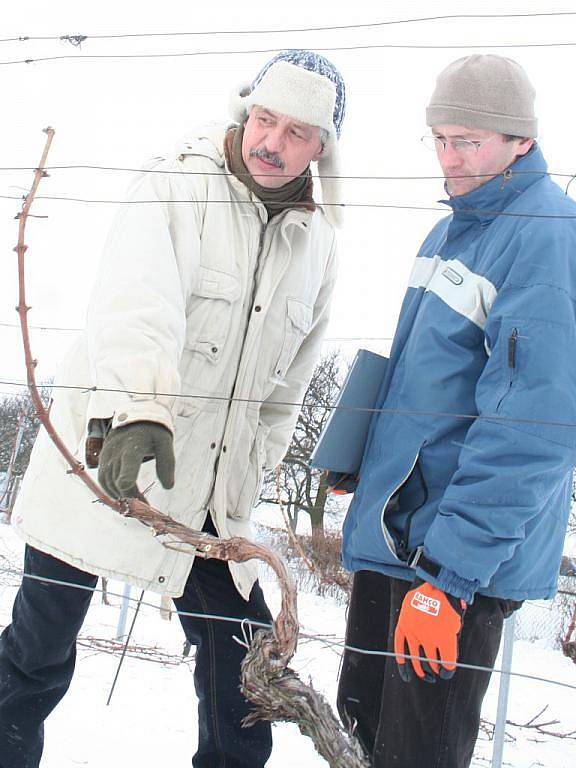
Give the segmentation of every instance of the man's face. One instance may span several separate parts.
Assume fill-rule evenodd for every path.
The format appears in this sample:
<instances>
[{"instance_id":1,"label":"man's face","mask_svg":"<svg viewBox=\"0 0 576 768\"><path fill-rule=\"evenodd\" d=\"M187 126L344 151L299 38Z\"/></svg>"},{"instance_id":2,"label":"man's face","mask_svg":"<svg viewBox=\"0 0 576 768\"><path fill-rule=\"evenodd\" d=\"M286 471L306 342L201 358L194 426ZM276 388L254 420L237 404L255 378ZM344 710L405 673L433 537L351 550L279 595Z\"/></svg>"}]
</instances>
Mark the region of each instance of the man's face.
<instances>
[{"instance_id":1,"label":"man's face","mask_svg":"<svg viewBox=\"0 0 576 768\"><path fill-rule=\"evenodd\" d=\"M479 187L508 168L518 157L527 153L533 144L533 139L520 139L506 140L503 134L481 129L472 129L456 125L438 125L432 127L432 135L445 141L445 149L438 141L436 147L437 157L446 180L446 188L451 197L462 195ZM476 145L458 144L458 140L464 139L478 143ZM472 178L454 178L459 176Z\"/></svg>"},{"instance_id":2,"label":"man's face","mask_svg":"<svg viewBox=\"0 0 576 768\"><path fill-rule=\"evenodd\" d=\"M283 186L306 170L311 161L318 161L322 152L322 145L320 137L320 128L296 120L290 117L256 105L251 110L245 125L242 146L242 158L249 172L261 186L273 189Z\"/></svg>"}]
</instances>

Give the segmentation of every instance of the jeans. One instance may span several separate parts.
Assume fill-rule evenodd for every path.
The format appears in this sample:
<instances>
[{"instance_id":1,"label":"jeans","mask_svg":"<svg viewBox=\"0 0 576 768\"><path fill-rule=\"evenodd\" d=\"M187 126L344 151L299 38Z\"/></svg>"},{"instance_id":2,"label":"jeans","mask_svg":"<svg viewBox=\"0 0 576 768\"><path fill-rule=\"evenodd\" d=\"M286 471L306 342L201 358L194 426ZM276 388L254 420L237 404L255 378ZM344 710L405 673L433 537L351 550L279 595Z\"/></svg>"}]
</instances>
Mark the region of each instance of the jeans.
<instances>
[{"instance_id":1,"label":"jeans","mask_svg":"<svg viewBox=\"0 0 576 768\"><path fill-rule=\"evenodd\" d=\"M345 725L354 731L374 768L467 768L471 762L480 722L481 705L490 680L490 673L460 668L450 680L438 679L432 684L416 678L407 684L400 678L394 656L372 656L346 650L343 657L338 693L338 710ZM355 574L348 614L346 644L368 650L393 650L394 631L404 596L412 586L410 582L391 578L377 572L361 571ZM515 601L477 596L465 614L459 642L459 661L492 668L498 652L504 619L522 604Z\"/></svg>"},{"instance_id":2,"label":"jeans","mask_svg":"<svg viewBox=\"0 0 576 768\"><path fill-rule=\"evenodd\" d=\"M58 586L25 577L14 603L12 624L0 635L0 768L38 768L42 754L44 738L44 721L65 694L73 676L76 654L76 639L88 609L93 592L67 586ZM242 728L241 721L250 711L250 706L239 690L240 665L246 650L231 637L242 635L239 623L179 616L186 638L197 648L194 682L199 704L198 749L192 760L193 768L260 768L265 765L272 748L271 725L260 721L250 728ZM228 616L269 623L271 616L259 585L255 584L248 603L237 593L226 562L196 557L183 594L173 602L179 611ZM93 590L97 583L97 577L79 570L28 546L25 555L25 573L81 585ZM213 532L209 523L204 529Z\"/></svg>"}]
</instances>

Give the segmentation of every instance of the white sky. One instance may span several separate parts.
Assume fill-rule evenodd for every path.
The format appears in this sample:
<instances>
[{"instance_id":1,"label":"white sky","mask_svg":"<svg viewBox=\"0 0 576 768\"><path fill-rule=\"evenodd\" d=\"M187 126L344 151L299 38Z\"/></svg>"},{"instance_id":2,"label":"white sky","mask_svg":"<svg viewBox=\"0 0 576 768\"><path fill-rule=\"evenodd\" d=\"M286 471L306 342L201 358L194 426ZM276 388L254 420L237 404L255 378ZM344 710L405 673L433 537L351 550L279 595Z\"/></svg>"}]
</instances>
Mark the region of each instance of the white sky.
<instances>
[{"instance_id":1,"label":"white sky","mask_svg":"<svg viewBox=\"0 0 576 768\"><path fill-rule=\"evenodd\" d=\"M45 141L41 129L50 124L57 130L48 164L96 164L138 168L146 158L171 150L178 138L196 124L227 117L228 94L239 81L250 80L273 53L259 53L148 59L68 60L0 66L4 112L0 148L0 166L35 166ZM448 20L344 31L100 41L88 39L79 50L62 41L0 43L0 62L45 56L177 52L394 44L471 45L467 50L416 50L382 49L325 52L339 68L347 83L347 112L341 144L344 174L400 176L439 174L434 155L421 146L418 138L427 131L423 114L438 72L451 61L467 53L487 51L481 44L576 42L576 17L500 20ZM377 4L364 0L343 4L294 0L289 3L222 1L217 3L145 2L35 2L22 1L3 9L0 37L81 34L89 35L144 32L260 29L369 23L402 18L450 14L576 11L576 3L547 0L475 1L407 0ZM366 208L349 210L341 238L341 268L329 337L391 337L413 258L421 241L440 214L423 211ZM99 254L116 206L38 201L32 211L50 217L28 221L28 303L34 307L28 318L32 325L81 326ZM552 48L497 49L524 65L536 88L541 143L551 170L568 173L576 170L573 130L576 108L570 84L576 61L576 46ZM354 181L345 182L344 200L348 202L431 206L444 195L441 181ZM129 174L65 170L53 173L42 185L40 194L122 199ZM0 199L0 240L4 256L0 264L0 323L16 323L17 284L16 279L17 201ZM72 333L34 332L32 339L40 377L51 374L71 341ZM17 330L0 326L1 360L0 379L24 379L24 371ZM21 194L32 181L31 172L0 172L0 194ZM341 344L347 352L358 343Z\"/></svg>"}]
</instances>

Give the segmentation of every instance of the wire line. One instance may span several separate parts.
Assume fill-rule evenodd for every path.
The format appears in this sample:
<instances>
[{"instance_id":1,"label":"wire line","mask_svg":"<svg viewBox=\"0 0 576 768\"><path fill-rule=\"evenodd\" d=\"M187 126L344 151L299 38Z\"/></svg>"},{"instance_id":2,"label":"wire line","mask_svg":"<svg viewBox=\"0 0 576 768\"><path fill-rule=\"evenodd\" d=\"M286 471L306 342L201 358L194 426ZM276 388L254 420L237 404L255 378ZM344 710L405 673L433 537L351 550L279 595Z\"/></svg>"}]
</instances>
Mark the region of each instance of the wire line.
<instances>
[{"instance_id":1,"label":"wire line","mask_svg":"<svg viewBox=\"0 0 576 768\"><path fill-rule=\"evenodd\" d=\"M265 173L259 174L236 174L226 171L216 171L212 172L202 171L175 170L136 168L78 164L55 166L46 166L42 169L46 171L67 170L95 170L111 172L125 172L137 174L154 174L167 175L213 177L211 176L235 177L240 179L244 176L257 177L270 175ZM325 179L356 180L389 180L393 181L414 180L445 180L445 175L415 175L409 176L387 175L332 175L315 173L312 178ZM553 172L541 170L519 170L513 172L507 179L520 175L539 175L574 179L576 174L563 172ZM38 169L30 166L0 166L0 172L14 172L27 171L34 172ZM476 174L454 175L449 178L456 179L483 178L491 179L495 174ZM303 174L297 178L302 178L308 174Z\"/></svg>"},{"instance_id":2,"label":"wire line","mask_svg":"<svg viewBox=\"0 0 576 768\"><path fill-rule=\"evenodd\" d=\"M51 61L72 60L111 60L177 58L211 56L220 56L258 54L274 54L284 50L298 50L279 47L262 49L240 50L216 50L163 53L119 54L100 54L74 55L68 54L16 60L0 61L0 66L38 63ZM565 42L537 43L468 44L441 45L437 44L369 44L344 46L314 47L314 51L324 53L363 50L396 50L400 49L411 50L454 50L550 48L575 47L576 42L572 41Z\"/></svg>"},{"instance_id":3,"label":"wire line","mask_svg":"<svg viewBox=\"0 0 576 768\"><path fill-rule=\"evenodd\" d=\"M562 12L531 12L491 14L452 14L396 19L374 22L321 26L282 28L231 30L211 30L145 33L129 33L86 35L34 36L22 36L11 38L0 39L0 43L11 42L36 41L68 41L75 42L82 38L80 42L89 39L101 40L106 39L121 39L196 36L277 34L362 29L450 20L480 20L554 17L575 16L576 12L564 11Z\"/></svg>"},{"instance_id":4,"label":"wire line","mask_svg":"<svg viewBox=\"0 0 576 768\"><path fill-rule=\"evenodd\" d=\"M299 631L298 636L302 638L319 642L326 646L335 647L357 653L362 655L392 657L399 655L409 659L437 662L439 660L426 657L407 654L397 654L393 651L377 649L365 649L358 646L349 645L344 642L326 639L323 635ZM455 661L456 666L468 669L517 677L576 690L576 685L545 677L505 670L499 668L468 664L463 662ZM252 626L265 629L271 629L272 625L261 622L223 615L207 614L182 611L172 607L171 612L175 615L208 620L214 620L239 624L247 623ZM78 583L53 579L23 572L19 570L14 573L25 578L57 586L62 586L89 591L93 593L102 593L103 589L96 587L91 587ZM121 598L148 607L158 610L159 606L143 600L142 598L129 597L107 590L107 595Z\"/></svg>"},{"instance_id":5,"label":"wire line","mask_svg":"<svg viewBox=\"0 0 576 768\"><path fill-rule=\"evenodd\" d=\"M436 206L422 206L403 204L369 203L322 203L320 207L336 207L345 208L410 210L439 212L446 215L461 214L476 214L482 216L501 216L515 218L528 218L548 220L576 220L576 214L553 214L525 212L515 212L498 210L467 208L459 209L454 212L448 207L444 208ZM60 196L42 195L36 195L34 200L40 200L86 204L107 205L149 205L153 204L196 205L212 204L235 205L255 205L252 200L240 200L226 199L222 200L212 199L163 200L158 198L152 199L132 200L95 199ZM0 199L5 199L22 201L26 197L0 194ZM286 204L286 208L297 210L302 207L302 203Z\"/></svg>"},{"instance_id":6,"label":"wire line","mask_svg":"<svg viewBox=\"0 0 576 768\"><path fill-rule=\"evenodd\" d=\"M230 397L204 394L152 392L114 388L65 384L44 384L47 389L59 389L79 391L85 394L93 392L108 392L141 396L210 401L220 402L284 406L294 408L318 408L331 411L390 414L415 417L439 417L506 423L572 428L576 427L576 422L564 422L541 419L522 418L495 414L477 414L442 411L428 411L405 409L344 406L329 404L272 400L264 400L253 398ZM27 387L26 382L0 379L0 385Z\"/></svg>"},{"instance_id":7,"label":"wire line","mask_svg":"<svg viewBox=\"0 0 576 768\"><path fill-rule=\"evenodd\" d=\"M79 332L85 329L82 328L68 327L41 326L35 325L27 325L30 330L50 331L59 332L57 331L74 332ZM21 325L17 323L0 322L0 327L21 329Z\"/></svg>"},{"instance_id":8,"label":"wire line","mask_svg":"<svg viewBox=\"0 0 576 768\"><path fill-rule=\"evenodd\" d=\"M323 339L323 343L348 342L371 341L392 341L394 337L357 336L359 337L327 337ZM29 330L33 330L55 332L81 332L86 329L79 327L57 327L37 325L28 325ZM0 322L0 327L21 330L21 325L17 323Z\"/></svg>"}]
</instances>

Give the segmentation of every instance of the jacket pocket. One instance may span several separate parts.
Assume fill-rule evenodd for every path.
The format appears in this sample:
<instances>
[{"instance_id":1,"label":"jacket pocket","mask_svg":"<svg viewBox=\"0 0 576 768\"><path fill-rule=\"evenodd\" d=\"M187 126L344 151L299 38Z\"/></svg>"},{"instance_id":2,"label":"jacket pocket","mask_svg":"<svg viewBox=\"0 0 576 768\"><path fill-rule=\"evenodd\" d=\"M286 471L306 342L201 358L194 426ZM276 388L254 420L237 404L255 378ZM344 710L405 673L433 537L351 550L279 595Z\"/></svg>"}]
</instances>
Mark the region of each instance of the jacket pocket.
<instances>
[{"instance_id":1,"label":"jacket pocket","mask_svg":"<svg viewBox=\"0 0 576 768\"><path fill-rule=\"evenodd\" d=\"M232 324L234 303L239 299L241 292L240 282L238 276L208 267L200 266L198 279L188 303L187 314L186 345L188 349L201 354L215 364L219 361Z\"/></svg>"},{"instance_id":2,"label":"jacket pocket","mask_svg":"<svg viewBox=\"0 0 576 768\"><path fill-rule=\"evenodd\" d=\"M198 409L191 408L184 414L176 415L174 421L175 430L174 437L174 449L176 464L175 485L172 491L159 490L163 499L170 493L170 514L176 514L178 520L190 524L191 516L206 504L212 490L216 452L209 447L213 432L214 418L212 414L207 414Z\"/></svg>"},{"instance_id":3,"label":"jacket pocket","mask_svg":"<svg viewBox=\"0 0 576 768\"><path fill-rule=\"evenodd\" d=\"M265 448L266 438L268 431L259 426L249 455L247 471L238 494L237 502L230 507L229 516L234 519L245 520L249 518L252 510L259 498L262 488L265 471L265 461L266 453Z\"/></svg>"},{"instance_id":4,"label":"jacket pocket","mask_svg":"<svg viewBox=\"0 0 576 768\"><path fill-rule=\"evenodd\" d=\"M495 411L500 412L505 401L515 385L518 373L519 358L521 358L522 351L519 347L519 332L517 323L510 321L505 321L502 326L502 330L504 341L501 352L502 376L501 387Z\"/></svg>"},{"instance_id":5,"label":"jacket pocket","mask_svg":"<svg viewBox=\"0 0 576 768\"><path fill-rule=\"evenodd\" d=\"M386 518L395 512L399 512L399 495L403 488L409 481L417 467L421 451L426 442L425 440L419 447L408 468L403 473L400 480L396 483L392 490L387 497L383 506L380 517L381 533L389 553L395 562L407 563L406 559L409 549L409 545L408 541L403 541L403 537L395 535L387 523ZM406 532L409 536L409 531L413 516L422 505L421 504L410 511L410 523Z\"/></svg>"},{"instance_id":6,"label":"jacket pocket","mask_svg":"<svg viewBox=\"0 0 576 768\"><path fill-rule=\"evenodd\" d=\"M280 353L273 371L273 379L284 379L288 369L299 349L303 341L309 332L313 322L313 309L307 304L295 298L287 298L284 335Z\"/></svg>"}]
</instances>

